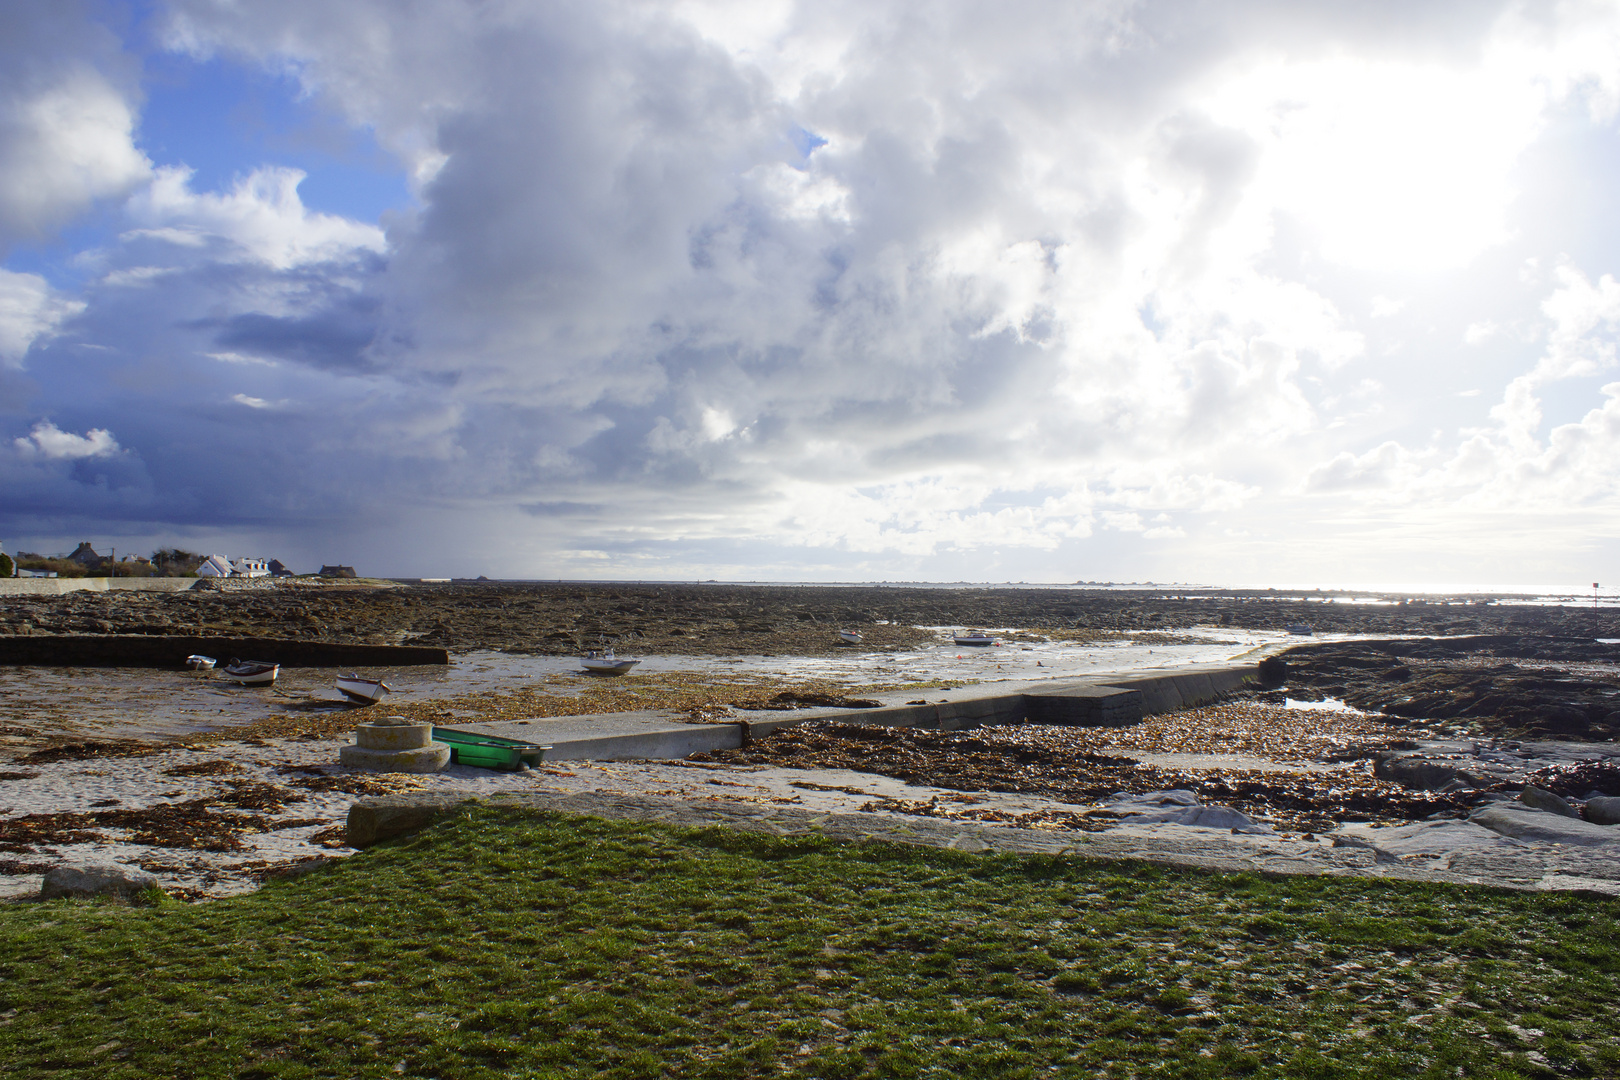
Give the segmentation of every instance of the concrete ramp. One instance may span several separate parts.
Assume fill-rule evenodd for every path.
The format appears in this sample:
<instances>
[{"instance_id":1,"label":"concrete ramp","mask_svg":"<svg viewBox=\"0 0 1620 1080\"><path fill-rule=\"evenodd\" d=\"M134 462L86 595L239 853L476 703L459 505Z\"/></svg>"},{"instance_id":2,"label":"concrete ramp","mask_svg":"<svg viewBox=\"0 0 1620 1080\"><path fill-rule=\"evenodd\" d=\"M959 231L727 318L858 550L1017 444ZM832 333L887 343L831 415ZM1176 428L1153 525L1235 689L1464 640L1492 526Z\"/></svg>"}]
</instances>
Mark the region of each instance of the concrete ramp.
<instances>
[{"instance_id":1,"label":"concrete ramp","mask_svg":"<svg viewBox=\"0 0 1620 1080\"><path fill-rule=\"evenodd\" d=\"M1083 726L1129 726L1152 714L1178 711L1216 701L1259 678L1254 665L1208 665L1137 672L1125 677L976 685L947 691L926 691L926 700L898 701L906 692L881 696L882 707L865 709L815 708L782 712L751 712L735 722L687 723L680 714L664 710L455 725L454 730L492 735L551 746L546 760L612 760L678 758L705 751L736 748L781 729L813 721L950 730L1023 723Z\"/></svg>"}]
</instances>

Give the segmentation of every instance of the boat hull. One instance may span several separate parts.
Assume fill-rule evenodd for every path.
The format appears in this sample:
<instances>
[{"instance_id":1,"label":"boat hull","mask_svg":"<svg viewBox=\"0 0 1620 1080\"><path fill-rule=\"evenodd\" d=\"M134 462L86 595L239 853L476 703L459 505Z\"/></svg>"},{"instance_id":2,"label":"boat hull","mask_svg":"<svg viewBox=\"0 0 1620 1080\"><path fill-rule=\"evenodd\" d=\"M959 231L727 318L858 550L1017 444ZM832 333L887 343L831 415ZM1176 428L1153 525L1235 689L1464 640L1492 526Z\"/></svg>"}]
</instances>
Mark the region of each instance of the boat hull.
<instances>
[{"instance_id":1,"label":"boat hull","mask_svg":"<svg viewBox=\"0 0 1620 1080\"><path fill-rule=\"evenodd\" d=\"M433 741L450 746L452 763L503 771L511 771L539 765L550 747L492 736L451 730L435 727L432 733Z\"/></svg>"},{"instance_id":2,"label":"boat hull","mask_svg":"<svg viewBox=\"0 0 1620 1080\"><path fill-rule=\"evenodd\" d=\"M336 688L351 702L366 704L374 704L391 692L391 688L380 680L365 679L357 676L339 677L336 681Z\"/></svg>"},{"instance_id":3,"label":"boat hull","mask_svg":"<svg viewBox=\"0 0 1620 1080\"><path fill-rule=\"evenodd\" d=\"M245 686L260 686L273 685L279 674L279 664L268 664L250 662L230 665L217 669L218 676L226 680Z\"/></svg>"},{"instance_id":4,"label":"boat hull","mask_svg":"<svg viewBox=\"0 0 1620 1080\"><path fill-rule=\"evenodd\" d=\"M637 660L605 660L585 659L581 661L582 666L586 671L598 674L619 675L627 673L641 661Z\"/></svg>"}]
</instances>

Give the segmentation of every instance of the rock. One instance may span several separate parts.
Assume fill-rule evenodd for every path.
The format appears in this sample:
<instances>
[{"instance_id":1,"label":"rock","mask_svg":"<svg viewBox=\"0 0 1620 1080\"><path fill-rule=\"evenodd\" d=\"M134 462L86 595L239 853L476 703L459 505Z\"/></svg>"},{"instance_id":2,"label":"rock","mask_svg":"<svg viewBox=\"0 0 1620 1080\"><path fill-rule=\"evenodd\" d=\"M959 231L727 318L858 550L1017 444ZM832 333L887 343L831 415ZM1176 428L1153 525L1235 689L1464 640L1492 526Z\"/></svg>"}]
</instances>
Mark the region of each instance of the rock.
<instances>
[{"instance_id":1,"label":"rock","mask_svg":"<svg viewBox=\"0 0 1620 1080\"><path fill-rule=\"evenodd\" d=\"M1107 808L1121 816L1121 824L1175 824L1226 830L1236 833L1268 834L1274 830L1268 825L1264 825L1229 807L1216 805L1202 806L1193 792L1181 788L1135 796L1118 792Z\"/></svg>"},{"instance_id":2,"label":"rock","mask_svg":"<svg viewBox=\"0 0 1620 1080\"><path fill-rule=\"evenodd\" d=\"M1478 787L1484 782L1477 774L1450 764L1441 763L1416 756L1384 756L1375 761L1374 774L1377 778L1389 780L1408 788L1422 790L1440 790L1456 783L1460 786Z\"/></svg>"},{"instance_id":3,"label":"rock","mask_svg":"<svg viewBox=\"0 0 1620 1080\"><path fill-rule=\"evenodd\" d=\"M1563 798L1549 791L1532 786L1526 786L1516 800L1535 809L1572 818L1579 818L1577 811Z\"/></svg>"},{"instance_id":4,"label":"rock","mask_svg":"<svg viewBox=\"0 0 1620 1080\"><path fill-rule=\"evenodd\" d=\"M346 844L358 849L419 830L454 812L457 807L475 800L467 796L385 796L362 799L351 805L346 822Z\"/></svg>"},{"instance_id":5,"label":"rock","mask_svg":"<svg viewBox=\"0 0 1620 1080\"><path fill-rule=\"evenodd\" d=\"M1488 805L1473 812L1468 820L1503 835L1528 842L1553 843L1582 846L1620 845L1620 830L1613 826L1605 826L1536 809L1517 803L1509 802Z\"/></svg>"},{"instance_id":6,"label":"rock","mask_svg":"<svg viewBox=\"0 0 1620 1080\"><path fill-rule=\"evenodd\" d=\"M1587 822L1603 826L1620 825L1620 797L1599 796L1587 800L1584 807L1584 817Z\"/></svg>"},{"instance_id":7,"label":"rock","mask_svg":"<svg viewBox=\"0 0 1620 1080\"><path fill-rule=\"evenodd\" d=\"M85 897L99 895L133 896L159 886L158 878L141 870L111 863L102 863L77 866L57 866L44 875L39 899L45 900L63 897Z\"/></svg>"},{"instance_id":8,"label":"rock","mask_svg":"<svg viewBox=\"0 0 1620 1080\"><path fill-rule=\"evenodd\" d=\"M1275 687L1282 686L1287 680L1289 669L1288 662L1277 656L1268 656L1260 661L1258 665L1258 673L1261 686L1266 687Z\"/></svg>"},{"instance_id":9,"label":"rock","mask_svg":"<svg viewBox=\"0 0 1620 1080\"><path fill-rule=\"evenodd\" d=\"M1376 862L1393 862L1412 856L1450 856L1463 851L1523 847L1521 843L1473 822L1454 819L1443 819L1387 828L1374 828L1364 825L1344 825L1329 836L1334 847L1364 848L1374 851Z\"/></svg>"}]
</instances>

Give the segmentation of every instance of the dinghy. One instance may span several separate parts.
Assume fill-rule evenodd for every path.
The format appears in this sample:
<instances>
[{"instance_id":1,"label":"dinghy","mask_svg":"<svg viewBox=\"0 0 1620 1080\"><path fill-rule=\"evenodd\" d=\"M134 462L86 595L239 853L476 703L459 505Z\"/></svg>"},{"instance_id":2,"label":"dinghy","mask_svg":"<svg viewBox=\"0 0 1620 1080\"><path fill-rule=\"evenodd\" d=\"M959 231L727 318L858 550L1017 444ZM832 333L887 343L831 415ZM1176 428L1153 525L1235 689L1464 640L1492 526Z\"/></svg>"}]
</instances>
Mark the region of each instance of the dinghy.
<instances>
[{"instance_id":1,"label":"dinghy","mask_svg":"<svg viewBox=\"0 0 1620 1080\"><path fill-rule=\"evenodd\" d=\"M236 682L241 685L273 685L279 673L279 663L245 660L232 658L226 666L218 669L218 673L228 680Z\"/></svg>"},{"instance_id":2,"label":"dinghy","mask_svg":"<svg viewBox=\"0 0 1620 1080\"><path fill-rule=\"evenodd\" d=\"M850 644L861 644L864 638L860 632L852 630L839 630L837 633L843 642Z\"/></svg>"},{"instance_id":3,"label":"dinghy","mask_svg":"<svg viewBox=\"0 0 1620 1080\"><path fill-rule=\"evenodd\" d=\"M634 659L620 659L615 656L614 650L610 648L604 651L592 650L581 658L581 664L586 671L599 674L616 675L627 673L641 661Z\"/></svg>"},{"instance_id":4,"label":"dinghy","mask_svg":"<svg viewBox=\"0 0 1620 1080\"><path fill-rule=\"evenodd\" d=\"M213 670L217 662L214 658L198 654L192 654L186 658L186 664L188 668L199 671L208 671Z\"/></svg>"},{"instance_id":5,"label":"dinghy","mask_svg":"<svg viewBox=\"0 0 1620 1080\"><path fill-rule=\"evenodd\" d=\"M336 688L352 702L363 704L374 704L392 691L382 680L364 678L355 673L348 676L339 676L336 680Z\"/></svg>"},{"instance_id":6,"label":"dinghy","mask_svg":"<svg viewBox=\"0 0 1620 1080\"><path fill-rule=\"evenodd\" d=\"M984 647L996 644L993 636L980 629L971 629L966 631L955 634L953 640L956 645L961 646Z\"/></svg>"}]
</instances>

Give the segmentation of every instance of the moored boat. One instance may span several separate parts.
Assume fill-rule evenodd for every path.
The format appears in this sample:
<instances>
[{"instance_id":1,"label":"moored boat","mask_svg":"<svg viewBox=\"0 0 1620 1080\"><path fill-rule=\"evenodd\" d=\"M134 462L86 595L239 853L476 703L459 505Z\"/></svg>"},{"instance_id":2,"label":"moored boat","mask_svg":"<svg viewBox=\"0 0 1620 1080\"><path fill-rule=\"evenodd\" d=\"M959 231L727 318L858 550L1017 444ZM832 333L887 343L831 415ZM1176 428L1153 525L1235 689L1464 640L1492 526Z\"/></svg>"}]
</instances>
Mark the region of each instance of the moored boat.
<instances>
[{"instance_id":1,"label":"moored boat","mask_svg":"<svg viewBox=\"0 0 1620 1080\"><path fill-rule=\"evenodd\" d=\"M1302 623L1287 624L1286 630L1288 634L1299 636L1314 636L1313 629L1310 625Z\"/></svg>"},{"instance_id":2,"label":"moored boat","mask_svg":"<svg viewBox=\"0 0 1620 1080\"><path fill-rule=\"evenodd\" d=\"M581 664L586 671L599 674L616 675L627 673L641 661L634 659L622 659L615 656L614 649L602 650L591 650L581 658Z\"/></svg>"},{"instance_id":3,"label":"moored boat","mask_svg":"<svg viewBox=\"0 0 1620 1080\"><path fill-rule=\"evenodd\" d=\"M436 727L432 731L432 740L450 746L452 763L483 768L511 771L538 766L551 747L488 735Z\"/></svg>"},{"instance_id":4,"label":"moored boat","mask_svg":"<svg viewBox=\"0 0 1620 1080\"><path fill-rule=\"evenodd\" d=\"M382 680L364 678L355 673L347 676L339 676L336 680L336 687L349 701L365 704L372 704L378 702L391 691L391 687L387 686Z\"/></svg>"},{"instance_id":5,"label":"moored boat","mask_svg":"<svg viewBox=\"0 0 1620 1080\"><path fill-rule=\"evenodd\" d=\"M993 636L982 630L976 629L971 629L964 632L956 633L953 638L954 643L959 646L965 646L982 647L994 645L995 641Z\"/></svg>"},{"instance_id":6,"label":"moored boat","mask_svg":"<svg viewBox=\"0 0 1620 1080\"><path fill-rule=\"evenodd\" d=\"M227 679L242 685L273 685L279 673L280 664L271 662L244 660L232 658L227 665L218 669L218 673Z\"/></svg>"},{"instance_id":7,"label":"moored boat","mask_svg":"<svg viewBox=\"0 0 1620 1080\"><path fill-rule=\"evenodd\" d=\"M186 664L188 668L199 671L208 671L213 670L217 662L215 658L197 654L192 654L186 658Z\"/></svg>"},{"instance_id":8,"label":"moored boat","mask_svg":"<svg viewBox=\"0 0 1620 1080\"><path fill-rule=\"evenodd\" d=\"M850 644L861 644L864 638L860 632L852 630L838 630L838 635L843 642Z\"/></svg>"}]
</instances>

